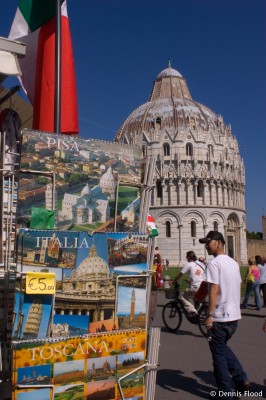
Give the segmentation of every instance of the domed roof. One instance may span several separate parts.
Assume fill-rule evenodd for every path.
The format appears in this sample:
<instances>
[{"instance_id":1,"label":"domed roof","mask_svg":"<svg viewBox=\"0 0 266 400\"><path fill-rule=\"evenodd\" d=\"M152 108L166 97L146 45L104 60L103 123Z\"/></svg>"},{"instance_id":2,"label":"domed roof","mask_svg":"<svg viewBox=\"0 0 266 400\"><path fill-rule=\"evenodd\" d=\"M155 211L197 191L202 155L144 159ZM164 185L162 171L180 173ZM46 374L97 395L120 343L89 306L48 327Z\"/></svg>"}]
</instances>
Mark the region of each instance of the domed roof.
<instances>
[{"instance_id":1,"label":"domed roof","mask_svg":"<svg viewBox=\"0 0 266 400\"><path fill-rule=\"evenodd\" d=\"M99 274L103 277L109 278L110 274L108 265L105 261L105 260L98 256L97 251L97 250L94 243L93 243L90 249L90 250L89 254L87 258L83 260L76 271L78 279L79 278L85 278L88 276L94 275Z\"/></svg>"},{"instance_id":2,"label":"domed roof","mask_svg":"<svg viewBox=\"0 0 266 400\"><path fill-rule=\"evenodd\" d=\"M112 169L113 168L109 167L106 173L104 173L100 179L100 181L99 183L102 188L109 189L107 188L113 189L116 185L116 184L112 170Z\"/></svg>"},{"instance_id":3,"label":"domed roof","mask_svg":"<svg viewBox=\"0 0 266 400\"><path fill-rule=\"evenodd\" d=\"M177 76L182 77L182 76L178 71L174 69L169 65L168 68L164 69L157 77L156 79L166 76Z\"/></svg>"},{"instance_id":4,"label":"domed roof","mask_svg":"<svg viewBox=\"0 0 266 400\"><path fill-rule=\"evenodd\" d=\"M157 76L154 82L153 87L149 101L145 103L132 112L120 128L114 140L122 140L125 136L130 137L140 133L147 133L150 135L158 127L166 129L174 127L177 132L191 128L193 118L198 129L202 132L207 132L211 128L215 129L216 125L217 117L215 113L207 107L193 100L189 91L186 81L178 71L169 66L165 69Z\"/></svg>"},{"instance_id":5,"label":"domed roof","mask_svg":"<svg viewBox=\"0 0 266 400\"><path fill-rule=\"evenodd\" d=\"M82 188L81 194L82 196L91 194L91 191L88 184L87 183L83 189Z\"/></svg>"}]
</instances>

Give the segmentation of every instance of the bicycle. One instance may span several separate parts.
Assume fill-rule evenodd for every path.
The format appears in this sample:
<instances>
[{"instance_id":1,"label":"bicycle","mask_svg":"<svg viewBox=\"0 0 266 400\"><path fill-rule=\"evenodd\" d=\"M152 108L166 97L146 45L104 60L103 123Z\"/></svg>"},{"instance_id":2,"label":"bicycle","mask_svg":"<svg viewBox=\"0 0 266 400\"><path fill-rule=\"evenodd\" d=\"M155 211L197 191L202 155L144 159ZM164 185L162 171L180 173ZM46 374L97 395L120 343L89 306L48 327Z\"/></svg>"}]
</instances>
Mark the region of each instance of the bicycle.
<instances>
[{"instance_id":1,"label":"bicycle","mask_svg":"<svg viewBox=\"0 0 266 400\"><path fill-rule=\"evenodd\" d=\"M169 331L173 332L177 331L180 327L183 319L183 313L188 321L193 324L197 324L201 333L205 337L207 337L207 329L203 323L207 316L208 310L208 303L204 301L197 306L197 315L192 316L185 310L184 306L180 301L178 297L180 292L179 289L180 283L175 283L175 289L166 289L165 292L166 297L172 300L164 305L162 312L162 316L163 322L165 326Z\"/></svg>"}]
</instances>

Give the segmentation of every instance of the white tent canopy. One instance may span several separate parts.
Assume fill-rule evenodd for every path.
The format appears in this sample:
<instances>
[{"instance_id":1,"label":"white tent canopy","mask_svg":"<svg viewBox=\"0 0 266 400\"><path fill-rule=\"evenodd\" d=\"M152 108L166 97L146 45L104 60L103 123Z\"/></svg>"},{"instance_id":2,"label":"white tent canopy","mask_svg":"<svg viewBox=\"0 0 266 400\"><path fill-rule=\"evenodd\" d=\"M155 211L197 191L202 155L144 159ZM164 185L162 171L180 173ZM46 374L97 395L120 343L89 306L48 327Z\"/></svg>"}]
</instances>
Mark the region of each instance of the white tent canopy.
<instances>
[{"instance_id":1,"label":"white tent canopy","mask_svg":"<svg viewBox=\"0 0 266 400\"><path fill-rule=\"evenodd\" d=\"M0 83L8 76L13 75L17 76L21 74L17 58L25 56L26 52L26 45L23 43L15 41L0 37Z\"/></svg>"}]
</instances>

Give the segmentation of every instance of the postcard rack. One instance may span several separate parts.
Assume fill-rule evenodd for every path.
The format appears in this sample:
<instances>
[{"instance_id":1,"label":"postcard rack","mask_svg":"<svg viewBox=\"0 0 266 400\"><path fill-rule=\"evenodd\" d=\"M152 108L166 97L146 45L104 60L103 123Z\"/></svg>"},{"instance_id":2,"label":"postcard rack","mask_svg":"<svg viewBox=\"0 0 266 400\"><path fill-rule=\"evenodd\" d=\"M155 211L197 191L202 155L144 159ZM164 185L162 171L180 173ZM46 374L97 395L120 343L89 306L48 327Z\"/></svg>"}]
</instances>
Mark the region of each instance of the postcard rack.
<instances>
[{"instance_id":1,"label":"postcard rack","mask_svg":"<svg viewBox=\"0 0 266 400\"><path fill-rule=\"evenodd\" d=\"M134 383L138 398L152 400L154 396L160 334L160 329L148 327L148 316L153 258L155 243L154 238L145 239L146 223L153 181L154 159L148 157L143 164L137 150L117 144L94 140L84 141L70 137L63 140L57 135L40 132L26 130L19 141L15 132L15 140L6 142L6 132L1 132L0 187L0 205L1 209L0 228L0 336L1 346L0 369L0 397L7 400L16 398L17 394L23 392L36 396L36 390L42 390L47 398L57 399L61 390L68 390L58 385L57 375L68 379L62 365L70 359L63 353L77 344L80 352L84 352L83 343L87 343L89 350L95 349L95 343L105 337L111 349L108 353L106 346L102 351L106 353L105 358L99 352L97 361L93 362L89 357L73 357L73 367L87 372L77 383L77 394L82 392L90 399L92 383L98 373L106 374L103 386L111 381L109 390L114 399L126 399L133 396L129 389ZM51 230L49 234L37 228L27 230L28 220L18 207L19 187L23 188L26 201L21 202L23 210L31 200L32 192L38 199L38 206L42 207L38 190L31 190L34 185L30 180L34 176L39 177L38 182L50 181L47 203L52 211L57 209L57 195L67 191L69 183L62 183L65 175L60 171L60 186L56 193L57 165L64 162L65 167L76 165L69 154L72 149L76 159L84 159L83 171L94 174L93 182L96 186L91 189L86 186L81 190L83 197L72 191L66 198L76 202L72 207L79 212L89 198L96 214L102 212L104 204L110 200L102 189L99 205L92 198L92 192L99 193L95 176L99 173L109 176L111 161L105 162L108 167L104 168L105 158L109 154L120 153L114 168L122 177L124 186L128 185L127 192L134 193L133 188L139 187L139 199L130 200L129 205L124 205L122 221L118 214L118 183L114 193L115 215L111 233L107 223L103 222L106 232L95 235L71 232L66 229L68 221L63 221L63 212L55 230ZM27 301L33 301L23 290L19 293L18 284L25 280L22 263L34 266L33 270L55 270L54 259L57 263L56 279L59 272L63 275L56 283L57 296L52 296L51 304L39 299L34 304L35 310L51 307L51 318L58 321L61 330L53 336L50 328L51 319L46 336L33 339L25 334L18 338L17 334L27 330L26 325L16 319L20 312L25 321ZM80 321L90 317L91 330L95 326L95 331L78 335L67 333L60 337L64 320L73 320L80 315ZM20 361L25 355L25 350L36 348L43 349L39 357L46 362L41 367L35 359L28 360L29 369ZM20 244L21 230L25 232L33 232L30 239L35 240L34 232L40 235L38 252L33 250L31 242ZM49 371L45 365L50 351L60 352L60 346L67 350L62 350L62 362L54 359L54 367ZM95 256L100 264L102 279L100 283L93 278L93 268L89 266L90 258ZM146 270L124 278L124 270L134 262L134 271L141 271L144 253L146 260ZM93 293L89 308L82 309L79 295L87 291ZM86 256L79 250L71 252L68 240L74 243L88 243ZM111 278L105 274L108 262L115 272L115 289L110 286ZM48 171L42 171L40 160L49 160L50 151L52 155ZM138 177L133 176L141 165L145 165L142 181L137 183ZM103 321L115 321L108 332L102 332ZM22 294L25 307L17 312L17 298ZM82 274L88 267L93 281L87 283ZM121 300L128 297L132 299L127 312ZM31 154L34 146L38 153L38 159L24 156ZM140 278L145 279L145 285L133 287ZM139 204L138 226L134 221L134 215ZM99 367L101 360L109 367L105 372ZM21 175L29 177L29 182L24 186ZM139 304L139 297L146 308L144 314ZM66 293L73 290L72 303ZM136 321L132 322L139 307L140 313ZM44 150L45 140L49 140L49 146ZM21 324L15 333L16 324ZM73 332L80 331L79 325ZM126 190L120 197L126 197ZM66 205L65 214L69 218ZM121 226L125 232L119 232ZM34 357L39 350L34 350ZM32 376L28 380L24 376ZM113 301L114 307L109 307ZM31 162L33 167L28 167ZM130 174L125 174L130 169Z\"/></svg>"}]
</instances>

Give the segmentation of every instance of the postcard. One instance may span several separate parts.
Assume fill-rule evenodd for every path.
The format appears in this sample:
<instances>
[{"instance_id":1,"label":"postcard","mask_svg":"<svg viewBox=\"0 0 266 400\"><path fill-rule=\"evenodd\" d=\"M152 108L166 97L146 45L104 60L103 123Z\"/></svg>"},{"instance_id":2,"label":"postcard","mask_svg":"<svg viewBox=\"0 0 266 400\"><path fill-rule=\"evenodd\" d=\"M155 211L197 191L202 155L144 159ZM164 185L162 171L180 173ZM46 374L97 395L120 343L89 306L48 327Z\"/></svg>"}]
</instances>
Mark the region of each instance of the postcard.
<instances>
[{"instance_id":1,"label":"postcard","mask_svg":"<svg viewBox=\"0 0 266 400\"><path fill-rule=\"evenodd\" d=\"M76 230L92 232L101 231L126 231L134 229L138 226L139 212L140 208L141 162L142 157L140 148L111 142L99 141L92 139L86 140L69 136L64 137L54 134L30 130L23 130L22 135L19 185L18 194L18 219L25 228L31 226L31 215L33 208L36 212L36 207L56 211L56 228L62 230Z\"/></svg>"},{"instance_id":2,"label":"postcard","mask_svg":"<svg viewBox=\"0 0 266 400\"><path fill-rule=\"evenodd\" d=\"M84 369L84 360L72 360L74 361L63 362L54 364L53 375L53 381L54 385L58 385L58 384L62 385L85 382L84 381L84 376L85 378Z\"/></svg>"},{"instance_id":3,"label":"postcard","mask_svg":"<svg viewBox=\"0 0 266 400\"><path fill-rule=\"evenodd\" d=\"M89 400L115 400L116 397L115 394L116 383L115 378L111 377L110 378L103 380L98 380L87 383L85 391L86 399Z\"/></svg>"},{"instance_id":4,"label":"postcard","mask_svg":"<svg viewBox=\"0 0 266 400\"><path fill-rule=\"evenodd\" d=\"M12 334L13 340L21 339L26 340L46 338L48 335L49 328L51 320L53 299L53 295L33 295L27 294L23 292L16 292L15 296L14 321L13 330Z\"/></svg>"},{"instance_id":5,"label":"postcard","mask_svg":"<svg viewBox=\"0 0 266 400\"><path fill-rule=\"evenodd\" d=\"M101 333L85 337L73 337L60 340L55 339L17 342L13 342L13 348L12 352L13 364L16 370L20 368L39 366L45 364L53 365L78 360L87 360L99 358L146 351L146 338L147 334L146 330L139 329L125 331ZM18 384L15 380L14 384Z\"/></svg>"},{"instance_id":6,"label":"postcard","mask_svg":"<svg viewBox=\"0 0 266 400\"><path fill-rule=\"evenodd\" d=\"M83 400L85 398L84 395L84 384L65 384L67 385L55 386L54 389L54 400L71 399Z\"/></svg>"},{"instance_id":7,"label":"postcard","mask_svg":"<svg viewBox=\"0 0 266 400\"><path fill-rule=\"evenodd\" d=\"M17 381L18 385L47 385L51 384L51 365L44 364L46 365L41 365L30 367L18 368L17 373Z\"/></svg>"},{"instance_id":8,"label":"postcard","mask_svg":"<svg viewBox=\"0 0 266 400\"><path fill-rule=\"evenodd\" d=\"M76 256L78 244L78 235L74 232L69 232L50 230L37 230L27 229L20 229L18 239L18 251L17 258L18 264L24 267L26 266L48 268L55 268L74 269L76 262Z\"/></svg>"},{"instance_id":9,"label":"postcard","mask_svg":"<svg viewBox=\"0 0 266 400\"><path fill-rule=\"evenodd\" d=\"M148 237L146 234L140 235L142 234L126 233L107 233L108 241L108 259L110 268L114 275L128 275L145 274L147 270Z\"/></svg>"},{"instance_id":10,"label":"postcard","mask_svg":"<svg viewBox=\"0 0 266 400\"><path fill-rule=\"evenodd\" d=\"M89 333L101 333L116 330L118 329L118 319L116 318L110 318L112 319L103 320L95 322L91 322L89 325Z\"/></svg>"},{"instance_id":11,"label":"postcard","mask_svg":"<svg viewBox=\"0 0 266 400\"><path fill-rule=\"evenodd\" d=\"M117 308L117 315L119 323L119 329L145 328L146 324L146 288L138 288L130 286L125 286L119 285L118 289Z\"/></svg>"},{"instance_id":12,"label":"postcard","mask_svg":"<svg viewBox=\"0 0 266 400\"><path fill-rule=\"evenodd\" d=\"M116 356L108 356L110 357L105 357L89 359L87 362L87 366L86 379L87 382L91 381L108 379L109 378L116 375Z\"/></svg>"},{"instance_id":13,"label":"postcard","mask_svg":"<svg viewBox=\"0 0 266 400\"><path fill-rule=\"evenodd\" d=\"M88 333L89 325L89 315L67 315L55 314L53 317L53 322L51 325L51 336L55 338L59 337L80 336Z\"/></svg>"},{"instance_id":14,"label":"postcard","mask_svg":"<svg viewBox=\"0 0 266 400\"><path fill-rule=\"evenodd\" d=\"M52 390L53 389L47 388L39 388L35 390L29 389L17 389L13 392L12 396L12 400L37 400L35 399L42 400L52 400L53 395Z\"/></svg>"}]
</instances>

